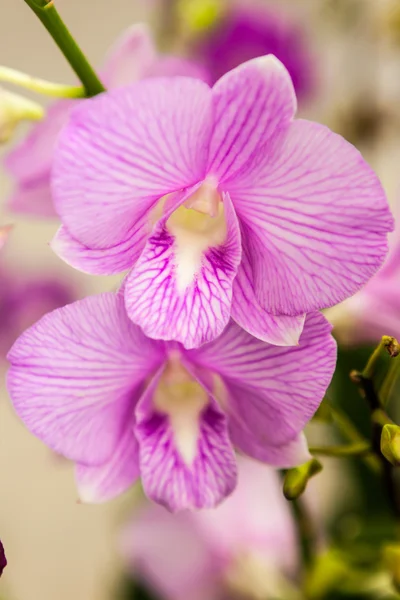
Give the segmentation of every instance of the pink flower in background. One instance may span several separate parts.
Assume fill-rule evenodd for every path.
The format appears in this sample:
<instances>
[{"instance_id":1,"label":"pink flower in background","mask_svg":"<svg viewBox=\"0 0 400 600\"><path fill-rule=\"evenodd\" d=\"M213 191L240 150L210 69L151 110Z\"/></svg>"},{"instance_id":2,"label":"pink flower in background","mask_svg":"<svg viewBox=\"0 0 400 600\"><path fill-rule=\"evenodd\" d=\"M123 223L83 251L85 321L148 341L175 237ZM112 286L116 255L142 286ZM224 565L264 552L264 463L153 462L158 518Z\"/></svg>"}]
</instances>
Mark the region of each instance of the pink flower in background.
<instances>
[{"instance_id":1,"label":"pink flower in background","mask_svg":"<svg viewBox=\"0 0 400 600\"><path fill-rule=\"evenodd\" d=\"M12 270L4 265L0 269L1 288L0 293L0 358L4 359L7 353L19 335L27 328L48 312L69 303L75 299L76 295L72 284L49 273L35 276L25 274L18 269Z\"/></svg>"},{"instance_id":2,"label":"pink flower in background","mask_svg":"<svg viewBox=\"0 0 400 600\"><path fill-rule=\"evenodd\" d=\"M2 574L4 570L4 569L7 565L7 560L5 554L4 548L2 543L0 539L0 578Z\"/></svg>"},{"instance_id":3,"label":"pink flower in background","mask_svg":"<svg viewBox=\"0 0 400 600\"><path fill-rule=\"evenodd\" d=\"M285 593L285 575L293 576L296 572L299 562L296 534L289 503L284 500L279 477L272 469L249 459L238 457L238 486L231 496L219 507L213 510L172 515L156 505L145 505L137 509L121 535L121 550L125 563L134 577L142 580L165 600L220 600L224 598L261 598L290 597Z\"/></svg>"},{"instance_id":4,"label":"pink flower in background","mask_svg":"<svg viewBox=\"0 0 400 600\"><path fill-rule=\"evenodd\" d=\"M367 284L361 291L351 298L327 311L326 316L334 326L335 334L340 342L346 345L353 345L363 343L377 344L383 335L389 335L400 339L400 242L397 230L394 235L392 247L387 260L379 271Z\"/></svg>"},{"instance_id":5,"label":"pink flower in background","mask_svg":"<svg viewBox=\"0 0 400 600\"><path fill-rule=\"evenodd\" d=\"M259 460L282 467L289 467L309 459L306 443L301 432L320 404L335 368L336 346L325 318L319 313L308 314L298 347L288 348L272 346L250 336L232 321L217 340L196 350L185 350L182 345L150 339L127 316L122 295L109 293L84 299L48 314L19 338L7 356L12 366L8 375L8 389L17 413L31 431L56 452L77 463L77 481L81 500L91 502L104 501L126 490L140 474L147 496L173 510L213 507L236 487L236 463L234 447Z\"/></svg>"},{"instance_id":6,"label":"pink flower in background","mask_svg":"<svg viewBox=\"0 0 400 600\"><path fill-rule=\"evenodd\" d=\"M0 249L2 249L7 240L9 234L12 228L12 226L11 225L7 225L5 226L1 226L0 229Z\"/></svg>"},{"instance_id":7,"label":"pink flower in background","mask_svg":"<svg viewBox=\"0 0 400 600\"><path fill-rule=\"evenodd\" d=\"M205 82L185 77L151 79L95 97L77 106L61 134L54 158L53 187L55 205L63 224L52 244L55 250L67 263L92 274L113 274L130 268L124 287L127 315L151 337L179 341L188 349L216 339L232 317L242 328L260 339L280 346L297 344L307 312L334 305L357 291L378 270L387 252L387 233L394 223L379 180L354 147L322 125L294 118L297 105L292 83L284 66L272 56L251 60L223 76L211 90Z\"/></svg>"},{"instance_id":8,"label":"pink flower in background","mask_svg":"<svg viewBox=\"0 0 400 600\"><path fill-rule=\"evenodd\" d=\"M242 63L256 57L271 54L275 55L286 67L292 79L299 100L311 95L316 86L316 67L315 60L308 46L308 40L300 22L295 21L292 14L284 14L277 6L273 8L250 0L230 0L222 15L211 28L207 28L191 45L191 53L207 70L210 74L213 82L217 81L222 75Z\"/></svg>"},{"instance_id":9,"label":"pink flower in background","mask_svg":"<svg viewBox=\"0 0 400 600\"><path fill-rule=\"evenodd\" d=\"M6 169L14 180L16 189L8 202L9 209L14 212L40 217L56 217L50 190L50 174L56 140L61 129L68 121L71 109L82 100L63 100L55 103L49 108L46 118L34 127L17 148L11 151L5 160ZM107 88L114 88L144 78L163 74L168 75L192 75L206 78L204 71L188 61L170 56L159 57L153 44L151 36L144 25L135 25L126 31L110 50L100 74L103 82Z\"/></svg>"}]
</instances>

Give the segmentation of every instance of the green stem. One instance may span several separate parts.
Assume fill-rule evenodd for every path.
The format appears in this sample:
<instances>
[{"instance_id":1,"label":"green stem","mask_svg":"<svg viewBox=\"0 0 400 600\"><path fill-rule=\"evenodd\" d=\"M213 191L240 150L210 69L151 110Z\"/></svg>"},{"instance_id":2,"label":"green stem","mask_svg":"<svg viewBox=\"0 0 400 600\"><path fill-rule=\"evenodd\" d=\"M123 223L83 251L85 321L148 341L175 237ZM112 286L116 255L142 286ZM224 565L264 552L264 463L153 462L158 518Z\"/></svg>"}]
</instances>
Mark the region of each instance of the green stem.
<instances>
[{"instance_id":1,"label":"green stem","mask_svg":"<svg viewBox=\"0 0 400 600\"><path fill-rule=\"evenodd\" d=\"M310 447L309 450L311 454L316 454L326 456L337 457L341 457L364 456L370 454L372 451L371 445L367 442L360 442L352 444L337 446L324 446Z\"/></svg>"},{"instance_id":2,"label":"green stem","mask_svg":"<svg viewBox=\"0 0 400 600\"><path fill-rule=\"evenodd\" d=\"M10 83L44 95L62 98L77 98L86 96L84 87L72 86L50 82L39 78L35 78L27 74L4 66L0 66L0 81Z\"/></svg>"},{"instance_id":3,"label":"green stem","mask_svg":"<svg viewBox=\"0 0 400 600\"><path fill-rule=\"evenodd\" d=\"M395 338L390 336L383 336L379 344L370 357L365 368L362 373L363 378L367 380L372 380L376 372L377 367L379 360L383 353L388 354L394 358L399 354L400 350L399 344Z\"/></svg>"},{"instance_id":4,"label":"green stem","mask_svg":"<svg viewBox=\"0 0 400 600\"><path fill-rule=\"evenodd\" d=\"M49 2L46 0L24 0L25 2L37 16L50 34L57 45L82 83L86 91L86 95L90 97L105 91L104 87L83 53L77 44L56 10L53 0Z\"/></svg>"},{"instance_id":5,"label":"green stem","mask_svg":"<svg viewBox=\"0 0 400 600\"><path fill-rule=\"evenodd\" d=\"M297 534L302 556L302 563L304 568L304 572L307 573L308 569L313 565L316 554L316 533L311 519L303 501L298 498L298 499L291 501L292 508L297 528Z\"/></svg>"},{"instance_id":6,"label":"green stem","mask_svg":"<svg viewBox=\"0 0 400 600\"><path fill-rule=\"evenodd\" d=\"M391 397L397 381L400 375L400 366L399 361L391 361L388 371L385 378L379 391L379 395L380 401L383 407L386 407Z\"/></svg>"},{"instance_id":7,"label":"green stem","mask_svg":"<svg viewBox=\"0 0 400 600\"><path fill-rule=\"evenodd\" d=\"M381 472L393 513L400 520L400 498L395 483L393 469L391 465L382 454L381 449L381 440L383 427L388 421L388 417L382 409L381 404L372 379L375 372L375 368L369 369L368 366L373 362L374 358L376 363L377 349L381 352L383 348L388 348L382 341L373 354L366 367L362 373L354 372L351 373L351 378L358 386L362 396L366 399L371 412L372 432L372 448L381 465ZM392 355L397 357L397 354Z\"/></svg>"},{"instance_id":8,"label":"green stem","mask_svg":"<svg viewBox=\"0 0 400 600\"><path fill-rule=\"evenodd\" d=\"M328 403L327 404L330 410L330 415L333 422L336 425L344 439L351 443L358 444L366 444L368 442L355 426L345 413L336 406L335 407ZM364 462L370 469L376 473L381 472L381 465L379 459L373 455L365 454L363 457Z\"/></svg>"},{"instance_id":9,"label":"green stem","mask_svg":"<svg viewBox=\"0 0 400 600\"><path fill-rule=\"evenodd\" d=\"M372 412L371 416L371 420L373 424L376 424L381 426L381 428L388 424L394 424L393 420L389 417L383 409L377 408Z\"/></svg>"}]
</instances>

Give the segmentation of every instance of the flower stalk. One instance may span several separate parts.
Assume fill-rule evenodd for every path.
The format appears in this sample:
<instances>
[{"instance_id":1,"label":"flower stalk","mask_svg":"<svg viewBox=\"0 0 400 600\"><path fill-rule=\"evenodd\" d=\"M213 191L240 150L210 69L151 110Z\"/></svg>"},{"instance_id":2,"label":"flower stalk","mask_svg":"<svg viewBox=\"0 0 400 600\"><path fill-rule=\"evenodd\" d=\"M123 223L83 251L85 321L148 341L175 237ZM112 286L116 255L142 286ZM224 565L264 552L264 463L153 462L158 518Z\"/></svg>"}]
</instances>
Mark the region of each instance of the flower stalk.
<instances>
[{"instance_id":1,"label":"flower stalk","mask_svg":"<svg viewBox=\"0 0 400 600\"><path fill-rule=\"evenodd\" d=\"M48 31L59 48L80 80L85 88L86 96L90 97L105 91L104 87L82 51L61 18L56 8L53 0L23 0L33 11Z\"/></svg>"},{"instance_id":2,"label":"flower stalk","mask_svg":"<svg viewBox=\"0 0 400 600\"><path fill-rule=\"evenodd\" d=\"M309 448L311 454L317 454L322 456L341 457L346 457L363 456L368 455L372 453L372 449L371 445L367 442L359 442L357 443L344 445L334 446L318 446Z\"/></svg>"},{"instance_id":3,"label":"flower stalk","mask_svg":"<svg viewBox=\"0 0 400 600\"><path fill-rule=\"evenodd\" d=\"M317 545L315 528L313 523L302 499L297 498L291 502L294 517L296 522L298 538L302 556L302 563L304 570L304 577L310 568L314 565Z\"/></svg>"},{"instance_id":4,"label":"flower stalk","mask_svg":"<svg viewBox=\"0 0 400 600\"><path fill-rule=\"evenodd\" d=\"M383 354L388 354L392 358L396 358L400 352L400 346L395 338L388 336L383 336L381 342L374 351L368 361L366 366L362 372L352 371L350 374L352 381L358 385L361 394L365 399L370 409L372 428L372 449L379 460L382 468L382 474L394 515L400 520L400 498L395 483L393 475L393 467L383 454L381 450L382 434L385 426L394 423L386 413L380 398L380 394L375 385L374 378L377 372L378 364Z\"/></svg>"},{"instance_id":5,"label":"flower stalk","mask_svg":"<svg viewBox=\"0 0 400 600\"><path fill-rule=\"evenodd\" d=\"M341 435L349 444L346 446L342 446L343 450L339 450L339 455L336 451L337 447L310 448L311 453L340 457L353 456L358 455L371 470L378 474L381 472L381 462L374 453L369 442L358 430L348 417L338 406L334 406L325 399L322 406L327 420L337 428ZM329 450L333 448L333 455Z\"/></svg>"}]
</instances>

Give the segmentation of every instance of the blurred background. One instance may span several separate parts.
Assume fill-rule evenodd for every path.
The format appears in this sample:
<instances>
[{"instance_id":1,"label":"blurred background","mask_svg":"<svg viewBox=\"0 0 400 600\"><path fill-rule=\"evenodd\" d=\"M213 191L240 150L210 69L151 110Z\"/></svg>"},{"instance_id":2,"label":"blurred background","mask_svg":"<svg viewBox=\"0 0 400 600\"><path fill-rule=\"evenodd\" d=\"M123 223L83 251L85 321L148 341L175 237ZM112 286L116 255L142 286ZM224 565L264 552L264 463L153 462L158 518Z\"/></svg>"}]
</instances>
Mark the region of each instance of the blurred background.
<instances>
[{"instance_id":1,"label":"blurred background","mask_svg":"<svg viewBox=\"0 0 400 600\"><path fill-rule=\"evenodd\" d=\"M160 52L185 56L200 65L211 82L240 62L261 54L275 53L290 70L298 95L300 115L326 124L358 147L380 177L395 211L400 192L400 0L391 0L159 0L55 0L60 13L93 65L101 65L108 48L129 25L140 21L149 24ZM152 597L126 573L134 565L150 583L156 580L147 563L158 564L157 551L167 554L171 548L190 549L198 563L215 550L195 547L192 541L204 527L208 533L215 524L182 523L173 527L156 509L153 517L144 516L141 522L151 524L127 532L124 522L132 519L133 506L139 502L140 489L103 506L78 505L71 465L50 451L26 431L14 415L3 383L0 401L0 537L5 547L9 564L0 582L1 600L104 600ZM316 535L324 548L330 540L346 554L329 555L321 572L333 574L332 582L310 591L309 598L395 598L395 592L376 552L382 542L391 541L396 527L379 480L360 463L328 458L324 463L324 471L312 481L306 496L310 511L326 526L326 532ZM25 214L10 201L16 184L5 162L0 171L1 224L15 225L0 258L0 363L2 383L7 368L5 354L17 335L46 311L91 293L113 289L120 279L85 276L62 263L47 245L58 227L56 216ZM74 75L47 32L23 0L14 0L0 5L0 64L53 81L75 84ZM344 318L338 319L337 337L343 342L337 374L329 398L349 414L358 427L368 435L369 426L361 400L347 373L364 365L370 347L347 348L352 338ZM229 572L224 574L224 591L208 590L197 596L199 583L194 577L181 600L216 600L247 597L253 600L303 598L296 591L290 565L282 568L287 576L272 589L250 589ZM335 582L346 577L343 565L356 555L363 558L353 567L359 585L349 583L346 591L335 590ZM11 142L0 149L2 159L22 140L31 126L20 126ZM170 563L160 565L160 572L185 579L173 560L184 564L187 556L174 557ZM316 423L309 432L315 440L333 437L329 426ZM231 511L246 513L248 500L242 499ZM128 541L136 535L146 556ZM178 593L168 587L167 598L178 598ZM267 538L278 549L281 537ZM363 590L368 574L375 577ZM256 580L253 570L244 579ZM159 540L154 532L164 532ZM289 510L285 499L283 511Z\"/></svg>"}]
</instances>

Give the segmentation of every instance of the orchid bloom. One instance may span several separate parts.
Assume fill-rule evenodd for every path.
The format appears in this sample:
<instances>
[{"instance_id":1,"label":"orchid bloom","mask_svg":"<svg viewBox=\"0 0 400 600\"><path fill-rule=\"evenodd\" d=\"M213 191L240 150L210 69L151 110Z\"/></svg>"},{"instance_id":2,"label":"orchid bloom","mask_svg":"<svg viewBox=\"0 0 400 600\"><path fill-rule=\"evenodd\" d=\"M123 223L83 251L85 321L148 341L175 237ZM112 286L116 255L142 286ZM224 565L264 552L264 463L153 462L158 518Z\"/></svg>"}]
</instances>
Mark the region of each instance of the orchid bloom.
<instances>
[{"instance_id":1,"label":"orchid bloom","mask_svg":"<svg viewBox=\"0 0 400 600\"><path fill-rule=\"evenodd\" d=\"M17 413L28 428L54 451L77 463L77 481L81 500L91 502L106 500L122 492L140 475L147 495L172 510L215 506L236 487L236 463L233 447L259 460L282 467L289 467L307 461L310 455L301 432L320 404L335 368L336 346L330 332L330 326L320 313L308 314L298 347L289 348L273 346L252 337L232 321L217 340L198 349L187 350L177 342L168 343L149 338L127 317L122 294L107 293L81 300L46 315L17 340L8 355L11 366L8 376L8 389Z\"/></svg>"},{"instance_id":2,"label":"orchid bloom","mask_svg":"<svg viewBox=\"0 0 400 600\"><path fill-rule=\"evenodd\" d=\"M388 257L383 266L375 276L369 281L365 287L352 297L327 311L326 316L333 325L337 339L343 344L349 346L362 343L377 344L384 334L400 338L400 241L398 237L399 232L396 227L395 237Z\"/></svg>"},{"instance_id":3,"label":"orchid bloom","mask_svg":"<svg viewBox=\"0 0 400 600\"><path fill-rule=\"evenodd\" d=\"M54 158L52 187L55 205L63 224L53 242L53 248L67 263L92 274L113 274L130 268L123 287L128 315L150 337L181 342L188 350L217 338L231 318L247 331L261 340L278 345L297 345L306 313L333 305L356 292L377 271L387 252L386 236L394 223L384 193L376 175L353 146L324 126L303 120L293 120L297 101L288 71L273 55L250 60L222 77L212 89L203 81L185 77L149 79L90 99L76 107L60 136Z\"/></svg>"},{"instance_id":4,"label":"orchid bloom","mask_svg":"<svg viewBox=\"0 0 400 600\"><path fill-rule=\"evenodd\" d=\"M36 125L18 146L9 153L4 162L6 168L16 184L16 190L8 202L9 209L14 212L39 217L56 217L50 190L50 175L55 145L59 132L68 121L72 108L83 100L60 100L51 106L42 122ZM107 55L105 63L100 73L104 85L111 89L147 77L158 75L189 75L205 77L203 70L186 60L169 56L158 56L150 33L144 25L133 25L115 43ZM1 116L1 90L0 92L0 118Z\"/></svg>"},{"instance_id":5,"label":"orchid bloom","mask_svg":"<svg viewBox=\"0 0 400 600\"><path fill-rule=\"evenodd\" d=\"M263 3L252 0L230 0L213 26L209 27L191 43L191 52L194 58L205 67L210 74L213 82L218 80L223 74L245 61L267 54L274 54L286 67L292 79L297 96L301 99L311 95L316 86L316 62L308 46L306 35L301 23L293 18L293 14L287 14L276 7L268 7Z\"/></svg>"},{"instance_id":6,"label":"orchid bloom","mask_svg":"<svg viewBox=\"0 0 400 600\"><path fill-rule=\"evenodd\" d=\"M122 532L120 546L124 561L133 576L142 580L165 600L219 600L232 597L259 600L278 597L287 597L285 576L295 576L299 563L296 532L289 505L284 499L278 474L266 466L244 457L238 457L238 487L218 509L172 515L154 504L147 504L137 509Z\"/></svg>"}]
</instances>

